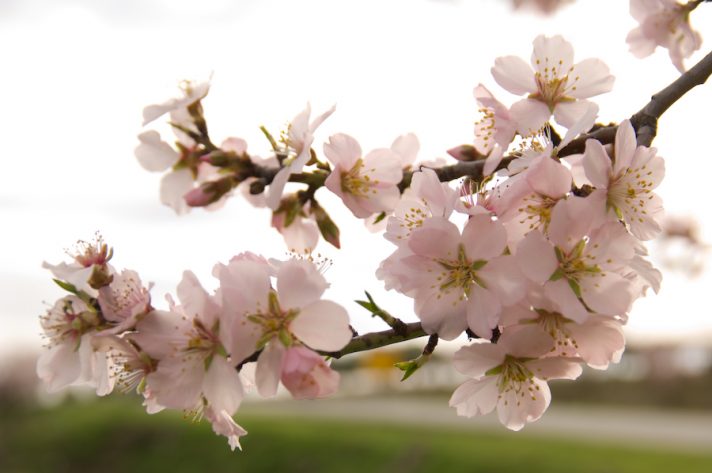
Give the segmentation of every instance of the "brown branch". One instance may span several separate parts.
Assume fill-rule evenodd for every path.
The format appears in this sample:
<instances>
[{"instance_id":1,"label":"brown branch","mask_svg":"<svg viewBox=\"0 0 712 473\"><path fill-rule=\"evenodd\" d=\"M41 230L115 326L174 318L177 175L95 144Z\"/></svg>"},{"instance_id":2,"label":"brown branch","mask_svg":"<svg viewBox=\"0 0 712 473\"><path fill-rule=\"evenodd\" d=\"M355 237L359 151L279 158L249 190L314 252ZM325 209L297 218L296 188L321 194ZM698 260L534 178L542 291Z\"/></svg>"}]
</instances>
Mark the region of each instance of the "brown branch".
<instances>
[{"instance_id":1,"label":"brown branch","mask_svg":"<svg viewBox=\"0 0 712 473\"><path fill-rule=\"evenodd\" d=\"M631 122L636 130L639 145L650 146L657 132L657 121L665 111L694 87L704 84L712 73L712 51L694 66L669 85L651 97L650 101L639 111L631 117Z\"/></svg>"},{"instance_id":2,"label":"brown branch","mask_svg":"<svg viewBox=\"0 0 712 473\"><path fill-rule=\"evenodd\" d=\"M394 329L378 332L374 332L355 337L341 350L333 352L322 352L320 353L337 359L345 355L349 354L373 349L413 339L422 337L427 335L419 322L405 324L404 329L398 330Z\"/></svg>"}]
</instances>

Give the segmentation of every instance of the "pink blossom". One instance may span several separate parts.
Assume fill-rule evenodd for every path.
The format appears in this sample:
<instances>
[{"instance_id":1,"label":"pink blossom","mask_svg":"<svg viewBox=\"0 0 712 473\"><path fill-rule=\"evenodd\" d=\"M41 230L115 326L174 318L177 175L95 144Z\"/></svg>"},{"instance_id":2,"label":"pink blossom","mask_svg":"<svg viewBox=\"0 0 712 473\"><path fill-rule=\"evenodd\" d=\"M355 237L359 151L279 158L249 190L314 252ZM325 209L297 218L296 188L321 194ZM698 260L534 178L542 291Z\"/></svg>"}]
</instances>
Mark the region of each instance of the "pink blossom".
<instances>
[{"instance_id":1,"label":"pink blossom","mask_svg":"<svg viewBox=\"0 0 712 473\"><path fill-rule=\"evenodd\" d=\"M497 326L502 307L516 303L524 294L526 283L521 279L516 264L511 256L504 255L506 244L506 232L501 223L492 220L488 214L480 214L470 217L461 235L456 226L443 217L433 217L428 219L419 227L413 230L408 241L408 248L412 255L404 253L402 259L393 262L392 267L396 272L399 286L415 299L415 311L427 333L436 333L446 340L454 339L468 327L483 338L490 338L493 328Z\"/></svg>"},{"instance_id":2,"label":"pink blossom","mask_svg":"<svg viewBox=\"0 0 712 473\"><path fill-rule=\"evenodd\" d=\"M540 358L548 353L553 345L551 338L540 329L519 330L513 328L508 331L504 331L497 344L487 343L477 343L461 348L454 356L454 366L459 372L473 379L465 382L455 390L449 402L450 406L456 408L458 415L469 417L487 414L496 408L500 422L511 430L520 430L526 423L538 420L546 410L551 400L551 395L546 381L550 379L576 379L581 373L581 367L575 358L556 357Z\"/></svg>"},{"instance_id":3,"label":"pink blossom","mask_svg":"<svg viewBox=\"0 0 712 473\"><path fill-rule=\"evenodd\" d=\"M433 169L424 168L420 171L414 172L412 176L411 185L407 188L393 211L393 215L387 219L387 230L383 237L397 245L406 244L411 232L422 225L425 220L434 216L448 218L455 207L458 200L458 193L449 187L447 183L442 183Z\"/></svg>"},{"instance_id":4,"label":"pink blossom","mask_svg":"<svg viewBox=\"0 0 712 473\"><path fill-rule=\"evenodd\" d=\"M276 288L272 287L270 276L273 270L269 265L258 260L244 258L231 261L228 265L219 266L215 271L220 280L220 291L224 313L232 319L232 359L239 363L257 351L262 350L257 361L255 380L259 393L265 396L275 395L282 370L282 363L288 349L298 343L315 350L334 351L342 348L352 339L348 316L344 308L332 301L320 299L328 284L312 262L305 260L290 260L279 265L276 270Z\"/></svg>"},{"instance_id":5,"label":"pink blossom","mask_svg":"<svg viewBox=\"0 0 712 473\"><path fill-rule=\"evenodd\" d=\"M514 104L510 109L510 113L517 125L519 133L526 136L538 132L552 115L558 123L568 128L575 124L583 116L589 113L597 105L584 99L610 91L614 80L606 65L598 59L587 59L573 65L573 47L560 36L547 37L540 34L534 41L534 49L531 60L531 64L534 70L520 58L513 56L500 57L495 62L492 73L498 84L515 95L528 95L528 97Z\"/></svg>"},{"instance_id":6,"label":"pink blossom","mask_svg":"<svg viewBox=\"0 0 712 473\"><path fill-rule=\"evenodd\" d=\"M97 294L96 289L110 283L115 271L108 263L113 255L113 251L98 234L95 239L90 242L79 240L74 251L66 253L75 261L68 264L63 262L56 265L43 262L42 267L51 271L55 278L71 284L79 291L83 291L92 296Z\"/></svg>"},{"instance_id":7,"label":"pink blossom","mask_svg":"<svg viewBox=\"0 0 712 473\"><path fill-rule=\"evenodd\" d=\"M702 46L702 36L690 26L689 15L698 2L689 1L685 4L680 3L676 0L630 0L630 13L639 23L638 27L630 31L626 39L630 47L631 52L638 58L646 57L653 53L657 46L667 48L672 63L681 73L685 71L683 59L688 58Z\"/></svg>"},{"instance_id":8,"label":"pink blossom","mask_svg":"<svg viewBox=\"0 0 712 473\"><path fill-rule=\"evenodd\" d=\"M402 167L400 155L389 149L375 149L364 156L360 146L354 138L344 134L337 134L330 137L329 142L324 145L324 154L334 166L332 171L325 181L325 186L334 193L340 197L356 217L365 218L373 214L385 211L390 212L396 205L401 195L397 185L402 179Z\"/></svg>"},{"instance_id":9,"label":"pink blossom","mask_svg":"<svg viewBox=\"0 0 712 473\"><path fill-rule=\"evenodd\" d=\"M114 276L110 284L99 289L98 301L101 308L102 316L113 326L105 333L119 334L134 327L139 317L151 311L149 291L142 285L139 275L133 270L125 270Z\"/></svg>"},{"instance_id":10,"label":"pink blossom","mask_svg":"<svg viewBox=\"0 0 712 473\"><path fill-rule=\"evenodd\" d=\"M44 335L48 341L47 348L40 357L37 364L37 374L48 386L49 391L56 391L72 384L88 384L96 387L98 392L103 395L111 391L111 384L108 379L107 361L103 353L97 353L92 346L92 336L102 324L102 320L96 310L74 295L70 295L58 300L54 305L40 320Z\"/></svg>"},{"instance_id":11,"label":"pink blossom","mask_svg":"<svg viewBox=\"0 0 712 473\"><path fill-rule=\"evenodd\" d=\"M516 255L523 273L533 281L543 285L545 295L558 303L562 315L582 324L589 316L588 307L594 312L606 315L622 315L628 312L633 300L633 287L630 281L621 275L634 256L634 242L623 226L617 223L609 223L595 230L590 230L595 218L585 211L593 205L586 199L571 197L558 203L553 210L548 239L538 231L529 231L517 248Z\"/></svg>"},{"instance_id":12,"label":"pink blossom","mask_svg":"<svg viewBox=\"0 0 712 473\"><path fill-rule=\"evenodd\" d=\"M625 347L625 339L621 321L614 317L599 315L592 315L580 324L562 315L558 305L555 301L548 298L538 291L532 291L527 301L509 309L503 314L501 322L505 328L522 324L529 327L533 324L539 327L549 335L553 342L553 347L545 356L581 357L590 367L597 369L607 369L610 362L617 363L620 359Z\"/></svg>"},{"instance_id":13,"label":"pink blossom","mask_svg":"<svg viewBox=\"0 0 712 473\"><path fill-rule=\"evenodd\" d=\"M284 225L287 218L286 212L273 212L271 224L282 236L289 250L295 253L310 253L317 245L319 238L319 230L316 221L309 216L309 203L302 206L303 210L297 214L289 225Z\"/></svg>"},{"instance_id":14,"label":"pink blossom","mask_svg":"<svg viewBox=\"0 0 712 473\"><path fill-rule=\"evenodd\" d=\"M225 410L231 414L236 411L242 399L243 391L239 376L235 368L236 362L229 360L226 348L230 346L229 323L222 319L222 311L217 300L209 295L191 272L186 271L178 288L178 295L181 305L172 307L170 312L151 311L137 326L137 332L132 337L150 357L159 360L157 369L146 377L147 384L158 403L163 406L176 409L192 409L208 404L218 411Z\"/></svg>"},{"instance_id":15,"label":"pink blossom","mask_svg":"<svg viewBox=\"0 0 712 473\"><path fill-rule=\"evenodd\" d=\"M542 154L532 160L531 164L524 172L509 180L507 187L501 186L501 194L495 204L495 208L507 231L509 242L515 244L529 232L537 229L547 235L553 208L558 201L566 197L571 190L572 180L570 171L564 166L546 154Z\"/></svg>"},{"instance_id":16,"label":"pink blossom","mask_svg":"<svg viewBox=\"0 0 712 473\"><path fill-rule=\"evenodd\" d=\"M311 107L308 103L306 108L295 117L290 124L285 137L282 141L284 148L282 152L286 157L283 167L277 172L270 185L266 200L267 206L275 211L278 207L286 184L291 174L300 173L311 157L311 149L316 129L335 111L334 106L310 122Z\"/></svg>"},{"instance_id":17,"label":"pink blossom","mask_svg":"<svg viewBox=\"0 0 712 473\"><path fill-rule=\"evenodd\" d=\"M334 394L338 390L339 377L338 373L331 369L322 356L303 346L294 346L287 349L282 362L281 373L281 379L282 383L296 399L312 399L324 397Z\"/></svg>"},{"instance_id":18,"label":"pink blossom","mask_svg":"<svg viewBox=\"0 0 712 473\"><path fill-rule=\"evenodd\" d=\"M612 219L625 221L633 235L642 240L648 240L656 236L661 230L660 224L663 216L662 199L652 191L661 183L665 171L663 159L657 155L657 149L637 145L635 132L629 120L624 120L618 127L613 151L614 163L602 144L595 140L587 140L582 162L586 177L596 188L606 192L606 207L610 212Z\"/></svg>"}]
</instances>

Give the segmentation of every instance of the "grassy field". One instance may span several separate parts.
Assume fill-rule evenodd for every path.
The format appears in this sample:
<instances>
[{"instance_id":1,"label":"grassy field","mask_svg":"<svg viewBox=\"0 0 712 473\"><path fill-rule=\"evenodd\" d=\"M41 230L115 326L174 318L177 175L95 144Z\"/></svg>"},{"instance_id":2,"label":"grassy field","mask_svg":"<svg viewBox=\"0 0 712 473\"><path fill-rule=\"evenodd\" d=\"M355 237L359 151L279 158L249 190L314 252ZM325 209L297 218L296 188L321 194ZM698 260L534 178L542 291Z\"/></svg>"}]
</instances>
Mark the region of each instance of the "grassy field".
<instances>
[{"instance_id":1,"label":"grassy field","mask_svg":"<svg viewBox=\"0 0 712 473\"><path fill-rule=\"evenodd\" d=\"M4 410L0 415L0 473L54 472L133 472L268 472L272 473L311 472L479 472L615 473L622 472L712 472L712 457L669 452L658 449L631 449L613 445L591 445L581 441L506 437L496 434L473 433L452 430L319 420L282 419L241 415L238 420L250 433L243 441L244 452L231 453L224 439L214 435L206 423L193 424L174 414L165 413L149 416L127 399L114 398L88 403L72 403L50 409L24 409Z\"/></svg>"}]
</instances>

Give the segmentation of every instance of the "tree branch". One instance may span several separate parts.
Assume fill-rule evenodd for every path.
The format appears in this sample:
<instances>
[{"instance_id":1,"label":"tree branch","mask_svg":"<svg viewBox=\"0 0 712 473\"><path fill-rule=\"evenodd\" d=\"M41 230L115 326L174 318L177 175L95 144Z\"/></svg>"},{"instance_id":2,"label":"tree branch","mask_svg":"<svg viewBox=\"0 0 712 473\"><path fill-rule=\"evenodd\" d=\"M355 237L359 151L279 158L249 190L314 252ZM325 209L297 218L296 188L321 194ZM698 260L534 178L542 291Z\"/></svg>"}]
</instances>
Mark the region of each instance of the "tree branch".
<instances>
[{"instance_id":1,"label":"tree branch","mask_svg":"<svg viewBox=\"0 0 712 473\"><path fill-rule=\"evenodd\" d=\"M345 355L377 348L413 339L422 337L427 335L420 322L404 324L404 329L398 330L394 329L378 332L374 332L355 337L341 350L333 352L320 352L320 353L337 359Z\"/></svg>"}]
</instances>

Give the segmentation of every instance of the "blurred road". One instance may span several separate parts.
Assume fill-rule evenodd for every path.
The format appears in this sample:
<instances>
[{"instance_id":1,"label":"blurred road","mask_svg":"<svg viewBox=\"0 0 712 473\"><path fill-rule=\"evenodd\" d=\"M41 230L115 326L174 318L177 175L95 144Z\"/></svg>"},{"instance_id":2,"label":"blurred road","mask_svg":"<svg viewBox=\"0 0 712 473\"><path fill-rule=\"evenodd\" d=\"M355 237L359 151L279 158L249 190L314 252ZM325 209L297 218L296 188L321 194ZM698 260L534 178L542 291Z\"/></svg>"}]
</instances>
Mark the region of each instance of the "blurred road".
<instances>
[{"instance_id":1,"label":"blurred road","mask_svg":"<svg viewBox=\"0 0 712 473\"><path fill-rule=\"evenodd\" d=\"M500 425L495 414L470 419L458 417L444 398L414 398L385 397L341 398L312 401L281 400L257 402L246 402L239 414L274 416L332 418L366 422L379 421L403 424L450 426L457 429L486 430L495 430L504 435L522 435L559 437L632 445L649 446L653 445L672 450L712 452L712 411L680 411L584 406L553 404L540 420L527 426L519 433L512 432Z\"/></svg>"}]
</instances>

